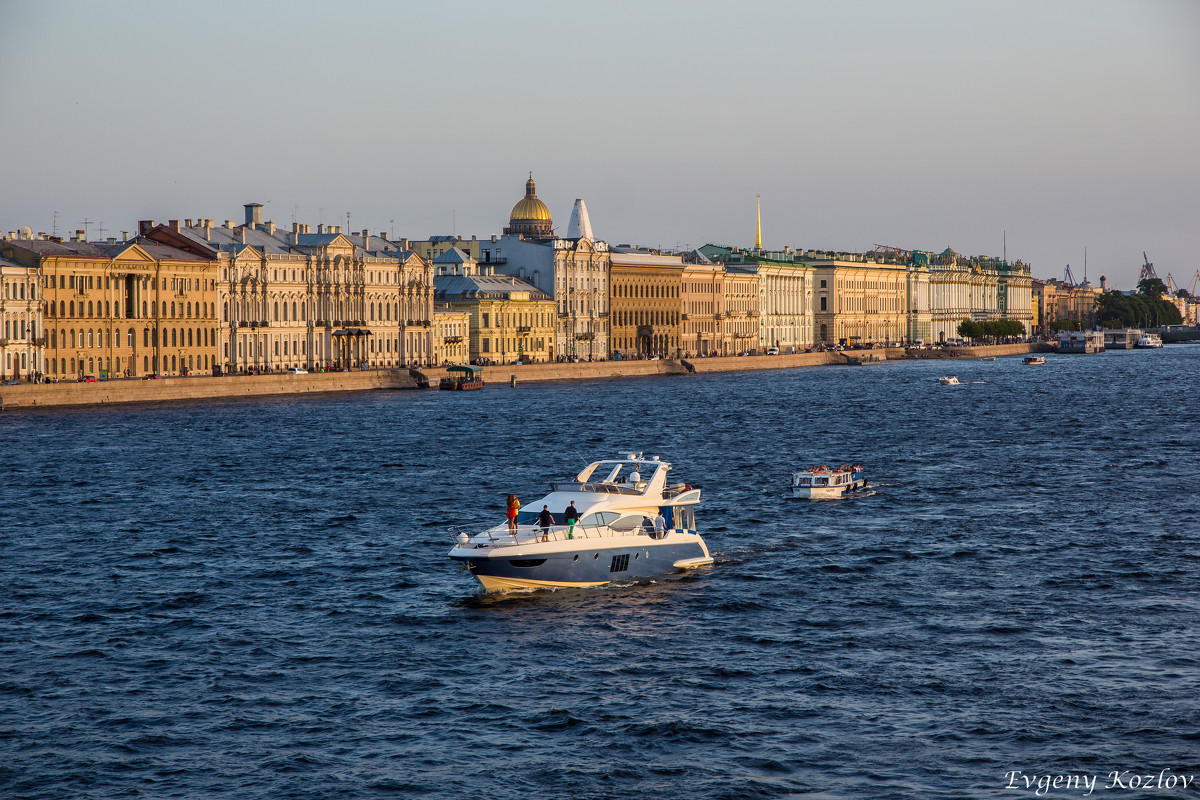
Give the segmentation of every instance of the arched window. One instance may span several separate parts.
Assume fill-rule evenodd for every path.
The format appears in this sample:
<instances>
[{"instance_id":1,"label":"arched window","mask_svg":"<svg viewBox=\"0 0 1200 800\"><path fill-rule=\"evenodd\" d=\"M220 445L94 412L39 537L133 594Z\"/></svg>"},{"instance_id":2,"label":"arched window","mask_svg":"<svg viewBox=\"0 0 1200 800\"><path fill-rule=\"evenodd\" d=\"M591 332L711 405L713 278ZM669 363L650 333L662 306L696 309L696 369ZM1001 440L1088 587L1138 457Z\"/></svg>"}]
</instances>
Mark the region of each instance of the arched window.
<instances>
[{"instance_id":1,"label":"arched window","mask_svg":"<svg viewBox=\"0 0 1200 800\"><path fill-rule=\"evenodd\" d=\"M278 302L274 302L274 316L273 318L275 322L280 320L279 306Z\"/></svg>"},{"instance_id":2,"label":"arched window","mask_svg":"<svg viewBox=\"0 0 1200 800\"><path fill-rule=\"evenodd\" d=\"M186 303L186 314L189 318L192 314L192 306L190 301Z\"/></svg>"},{"instance_id":3,"label":"arched window","mask_svg":"<svg viewBox=\"0 0 1200 800\"><path fill-rule=\"evenodd\" d=\"M103 332L106 345L103 346L111 348L112 344L111 329L107 329ZM119 345L119 339L118 342Z\"/></svg>"},{"instance_id":4,"label":"arched window","mask_svg":"<svg viewBox=\"0 0 1200 800\"><path fill-rule=\"evenodd\" d=\"M227 300L223 305L223 314L222 321L225 321L229 319L229 304Z\"/></svg>"},{"instance_id":5,"label":"arched window","mask_svg":"<svg viewBox=\"0 0 1200 800\"><path fill-rule=\"evenodd\" d=\"M90 318L94 316L94 310L92 301L88 301L87 316Z\"/></svg>"},{"instance_id":6,"label":"arched window","mask_svg":"<svg viewBox=\"0 0 1200 800\"><path fill-rule=\"evenodd\" d=\"M148 328L143 328L143 341L144 339L143 347L150 347L150 334Z\"/></svg>"},{"instance_id":7,"label":"arched window","mask_svg":"<svg viewBox=\"0 0 1200 800\"><path fill-rule=\"evenodd\" d=\"M95 336L93 330L89 329L87 332L87 345L89 348L95 346Z\"/></svg>"},{"instance_id":8,"label":"arched window","mask_svg":"<svg viewBox=\"0 0 1200 800\"><path fill-rule=\"evenodd\" d=\"M188 346L190 347L194 346L193 341L193 329L188 329L187 334Z\"/></svg>"},{"instance_id":9,"label":"arched window","mask_svg":"<svg viewBox=\"0 0 1200 800\"><path fill-rule=\"evenodd\" d=\"M298 320L297 311L297 304L293 300L292 307L292 317L293 321Z\"/></svg>"},{"instance_id":10,"label":"arched window","mask_svg":"<svg viewBox=\"0 0 1200 800\"><path fill-rule=\"evenodd\" d=\"M171 329L171 346L178 347L178 329Z\"/></svg>"}]
</instances>

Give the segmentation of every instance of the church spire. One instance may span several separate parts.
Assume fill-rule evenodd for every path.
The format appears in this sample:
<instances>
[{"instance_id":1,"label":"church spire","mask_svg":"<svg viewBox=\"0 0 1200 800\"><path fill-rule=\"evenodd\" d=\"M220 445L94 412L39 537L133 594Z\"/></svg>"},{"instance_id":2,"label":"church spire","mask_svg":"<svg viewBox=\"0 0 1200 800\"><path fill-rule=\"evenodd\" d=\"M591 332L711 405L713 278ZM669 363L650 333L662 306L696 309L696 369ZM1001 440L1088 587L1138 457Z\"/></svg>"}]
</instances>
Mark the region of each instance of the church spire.
<instances>
[{"instance_id":1,"label":"church spire","mask_svg":"<svg viewBox=\"0 0 1200 800\"><path fill-rule=\"evenodd\" d=\"M761 196L756 194L757 218L756 233L755 246L755 250L758 251L762 249L761 214Z\"/></svg>"}]
</instances>

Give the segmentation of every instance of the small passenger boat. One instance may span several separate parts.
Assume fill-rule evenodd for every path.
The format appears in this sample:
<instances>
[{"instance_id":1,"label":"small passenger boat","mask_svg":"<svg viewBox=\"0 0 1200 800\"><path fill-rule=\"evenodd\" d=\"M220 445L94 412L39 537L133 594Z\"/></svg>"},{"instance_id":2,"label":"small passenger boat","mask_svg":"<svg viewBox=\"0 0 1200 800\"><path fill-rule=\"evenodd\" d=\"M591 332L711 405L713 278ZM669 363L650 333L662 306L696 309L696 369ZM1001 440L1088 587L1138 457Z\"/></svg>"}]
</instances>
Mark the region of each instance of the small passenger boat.
<instances>
[{"instance_id":1,"label":"small passenger boat","mask_svg":"<svg viewBox=\"0 0 1200 800\"><path fill-rule=\"evenodd\" d=\"M1144 332L1137 341L1136 348L1141 349L1163 348L1163 343L1162 339L1159 334L1155 333Z\"/></svg>"},{"instance_id":2,"label":"small passenger boat","mask_svg":"<svg viewBox=\"0 0 1200 800\"><path fill-rule=\"evenodd\" d=\"M439 386L439 390L471 390L483 388L484 384L482 377L482 367L476 366L452 366L447 368L447 372L454 373L441 379Z\"/></svg>"},{"instance_id":3,"label":"small passenger boat","mask_svg":"<svg viewBox=\"0 0 1200 800\"><path fill-rule=\"evenodd\" d=\"M1027 365L1043 365L1047 362L1044 356L1036 355L1030 355L1023 358L1023 363Z\"/></svg>"},{"instance_id":4,"label":"small passenger boat","mask_svg":"<svg viewBox=\"0 0 1200 800\"><path fill-rule=\"evenodd\" d=\"M700 490L678 481L669 481L672 466L656 457L643 458L641 453L630 453L616 459L593 462L567 482L550 484L550 493L521 507L511 528L506 521L479 533L458 532L449 555L477 578L487 592L573 587L595 587L617 580L638 579L683 572L714 563L706 545L695 529L694 509L700 500ZM548 526L539 518L544 507L549 513Z\"/></svg>"},{"instance_id":5,"label":"small passenger boat","mask_svg":"<svg viewBox=\"0 0 1200 800\"><path fill-rule=\"evenodd\" d=\"M865 473L862 465L843 465L832 469L824 465L815 466L805 471L793 473L791 485L794 497L813 499L821 499L840 498L848 492L857 491L866 487Z\"/></svg>"},{"instance_id":6,"label":"small passenger boat","mask_svg":"<svg viewBox=\"0 0 1200 800\"><path fill-rule=\"evenodd\" d=\"M950 374L939 376L938 382L942 385L959 385L960 382L956 375Z\"/></svg>"},{"instance_id":7,"label":"small passenger boat","mask_svg":"<svg viewBox=\"0 0 1200 800\"><path fill-rule=\"evenodd\" d=\"M995 362L998 358L995 356L988 356L980 358L981 361L990 362Z\"/></svg>"}]
</instances>

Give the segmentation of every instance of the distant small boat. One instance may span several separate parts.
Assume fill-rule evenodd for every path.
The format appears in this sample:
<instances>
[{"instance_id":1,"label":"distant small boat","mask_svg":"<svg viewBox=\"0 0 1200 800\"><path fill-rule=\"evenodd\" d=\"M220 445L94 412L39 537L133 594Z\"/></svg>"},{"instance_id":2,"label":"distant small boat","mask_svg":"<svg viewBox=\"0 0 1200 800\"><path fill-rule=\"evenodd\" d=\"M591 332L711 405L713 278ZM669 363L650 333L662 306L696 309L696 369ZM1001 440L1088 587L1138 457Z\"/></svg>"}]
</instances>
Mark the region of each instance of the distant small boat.
<instances>
[{"instance_id":1,"label":"distant small boat","mask_svg":"<svg viewBox=\"0 0 1200 800\"><path fill-rule=\"evenodd\" d=\"M997 360L996 356L988 356L986 357L982 357L980 360L988 362L994 362Z\"/></svg>"},{"instance_id":2,"label":"distant small boat","mask_svg":"<svg viewBox=\"0 0 1200 800\"><path fill-rule=\"evenodd\" d=\"M959 385L960 382L956 375L949 374L943 375L938 379L939 384L944 385Z\"/></svg>"},{"instance_id":3,"label":"distant small boat","mask_svg":"<svg viewBox=\"0 0 1200 800\"><path fill-rule=\"evenodd\" d=\"M824 499L839 498L850 492L865 488L866 484L865 473L862 465L845 465L831 469L824 465L813 467L804 471L793 473L791 486L794 497L813 499Z\"/></svg>"},{"instance_id":4,"label":"distant small boat","mask_svg":"<svg viewBox=\"0 0 1200 800\"><path fill-rule=\"evenodd\" d=\"M1044 356L1036 355L1030 355L1023 358L1023 363L1027 365L1043 365L1047 362Z\"/></svg>"}]
</instances>

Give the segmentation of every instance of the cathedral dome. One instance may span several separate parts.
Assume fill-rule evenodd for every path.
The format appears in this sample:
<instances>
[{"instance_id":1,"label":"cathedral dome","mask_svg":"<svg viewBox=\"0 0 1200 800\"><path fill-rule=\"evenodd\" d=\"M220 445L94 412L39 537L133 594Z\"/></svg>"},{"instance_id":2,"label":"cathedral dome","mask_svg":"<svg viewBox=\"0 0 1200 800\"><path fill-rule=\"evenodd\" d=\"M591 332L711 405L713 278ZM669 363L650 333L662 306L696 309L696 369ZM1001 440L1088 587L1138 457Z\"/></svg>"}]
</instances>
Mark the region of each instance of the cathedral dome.
<instances>
[{"instance_id":1,"label":"cathedral dome","mask_svg":"<svg viewBox=\"0 0 1200 800\"><path fill-rule=\"evenodd\" d=\"M531 236L551 236L552 218L547 205L536 197L535 183L531 175L526 184L526 192L525 197L515 204L511 212L509 225L504 232L514 234L523 234Z\"/></svg>"}]
</instances>

